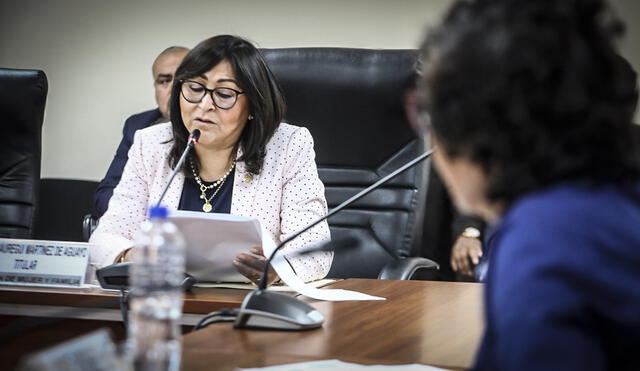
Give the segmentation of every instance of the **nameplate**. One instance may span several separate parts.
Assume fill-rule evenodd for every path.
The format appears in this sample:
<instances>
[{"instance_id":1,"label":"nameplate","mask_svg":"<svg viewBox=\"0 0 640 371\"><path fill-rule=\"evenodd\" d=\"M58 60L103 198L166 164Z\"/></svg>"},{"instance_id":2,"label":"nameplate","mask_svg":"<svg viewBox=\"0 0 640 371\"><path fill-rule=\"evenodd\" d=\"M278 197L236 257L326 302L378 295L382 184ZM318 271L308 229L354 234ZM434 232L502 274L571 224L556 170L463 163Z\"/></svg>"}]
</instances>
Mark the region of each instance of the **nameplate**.
<instances>
[{"instance_id":1,"label":"nameplate","mask_svg":"<svg viewBox=\"0 0 640 371\"><path fill-rule=\"evenodd\" d=\"M89 251L92 244L76 242L50 241L14 239L0 239L0 284L39 286L78 287L84 285L85 274L88 265Z\"/></svg>"}]
</instances>

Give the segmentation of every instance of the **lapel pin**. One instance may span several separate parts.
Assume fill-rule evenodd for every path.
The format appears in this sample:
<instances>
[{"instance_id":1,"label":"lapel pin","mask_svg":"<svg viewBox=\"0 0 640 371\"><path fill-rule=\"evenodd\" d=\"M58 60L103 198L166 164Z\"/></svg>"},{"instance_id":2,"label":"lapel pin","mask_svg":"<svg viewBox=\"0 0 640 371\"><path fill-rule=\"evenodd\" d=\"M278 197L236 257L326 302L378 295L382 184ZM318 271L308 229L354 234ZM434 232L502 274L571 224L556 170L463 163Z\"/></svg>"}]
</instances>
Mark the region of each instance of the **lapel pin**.
<instances>
[{"instance_id":1,"label":"lapel pin","mask_svg":"<svg viewBox=\"0 0 640 371\"><path fill-rule=\"evenodd\" d=\"M244 182L246 183L248 183L252 182L253 178L253 175L250 173L246 173L244 176Z\"/></svg>"}]
</instances>

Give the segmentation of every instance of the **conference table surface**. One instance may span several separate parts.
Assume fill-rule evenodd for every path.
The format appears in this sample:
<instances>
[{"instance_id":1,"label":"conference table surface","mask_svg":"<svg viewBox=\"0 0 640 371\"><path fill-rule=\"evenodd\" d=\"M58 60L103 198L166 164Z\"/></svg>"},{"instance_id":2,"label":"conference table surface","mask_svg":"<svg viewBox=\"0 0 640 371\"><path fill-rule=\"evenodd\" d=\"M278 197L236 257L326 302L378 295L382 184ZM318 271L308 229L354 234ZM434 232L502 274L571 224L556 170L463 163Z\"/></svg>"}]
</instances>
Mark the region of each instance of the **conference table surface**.
<instances>
[{"instance_id":1,"label":"conference table surface","mask_svg":"<svg viewBox=\"0 0 640 371\"><path fill-rule=\"evenodd\" d=\"M231 323L218 323L184 336L183 370L209 370L213 365L220 370L232 370L236 367L255 367L314 360L333 359L366 364L404 364L419 363L454 369L467 368L471 365L482 331L482 285L473 283L434 282L426 281L390 281L350 279L332 284L331 288L351 289L386 298L386 301L354 301L340 302L312 301L312 305L325 315L326 321L321 328L300 332L234 329Z\"/></svg>"},{"instance_id":2,"label":"conference table surface","mask_svg":"<svg viewBox=\"0 0 640 371\"><path fill-rule=\"evenodd\" d=\"M348 279L334 283L326 287L349 289L384 297L386 301L359 301L331 302L306 299L325 316L326 320L322 328L305 331L237 330L229 323L218 323L184 336L182 370L232 370L238 367L257 367L314 360L333 359L366 364L403 364L418 363L453 369L464 369L471 365L483 329L482 308L482 284L472 283ZM118 293L92 289L20 288L22 287L0 287L0 314L12 315L11 310L18 310L29 315L49 316L52 312L62 317L112 321L119 320ZM246 294L246 290L197 288L185 296L183 324L194 324L203 314L225 308L238 308ZM100 310L112 312L104 318L95 317ZM38 308L47 310L38 312Z\"/></svg>"}]
</instances>

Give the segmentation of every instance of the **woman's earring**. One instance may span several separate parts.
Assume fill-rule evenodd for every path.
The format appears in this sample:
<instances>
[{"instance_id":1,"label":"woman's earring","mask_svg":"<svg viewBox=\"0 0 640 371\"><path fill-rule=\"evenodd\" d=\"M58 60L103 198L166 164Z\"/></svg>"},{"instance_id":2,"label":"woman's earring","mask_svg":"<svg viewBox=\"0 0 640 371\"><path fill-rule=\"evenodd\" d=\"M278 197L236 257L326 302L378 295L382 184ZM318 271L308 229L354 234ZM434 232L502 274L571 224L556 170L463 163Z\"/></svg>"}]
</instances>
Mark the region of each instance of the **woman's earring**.
<instances>
[{"instance_id":1,"label":"woman's earring","mask_svg":"<svg viewBox=\"0 0 640 371\"><path fill-rule=\"evenodd\" d=\"M254 117L251 115L249 115L248 118L248 120L253 120Z\"/></svg>"}]
</instances>

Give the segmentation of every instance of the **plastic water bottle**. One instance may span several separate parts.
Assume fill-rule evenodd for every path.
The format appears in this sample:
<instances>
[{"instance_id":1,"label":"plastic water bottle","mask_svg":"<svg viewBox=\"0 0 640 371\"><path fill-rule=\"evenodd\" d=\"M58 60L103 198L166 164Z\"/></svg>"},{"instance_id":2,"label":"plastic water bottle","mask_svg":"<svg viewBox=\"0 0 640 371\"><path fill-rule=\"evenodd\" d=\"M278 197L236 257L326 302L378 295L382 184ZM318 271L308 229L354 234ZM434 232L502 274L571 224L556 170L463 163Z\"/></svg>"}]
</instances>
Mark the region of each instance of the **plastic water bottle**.
<instances>
[{"instance_id":1,"label":"plastic water bottle","mask_svg":"<svg viewBox=\"0 0 640 371\"><path fill-rule=\"evenodd\" d=\"M184 278L185 262L185 245L183 237L175 225L167 219L168 210L163 207L152 207L149 212L149 221L144 222L133 250L133 262L130 273L129 322L127 348L132 359L135 370L179 370L181 354L181 342L180 319L182 314L183 294L180 284Z\"/></svg>"}]
</instances>

